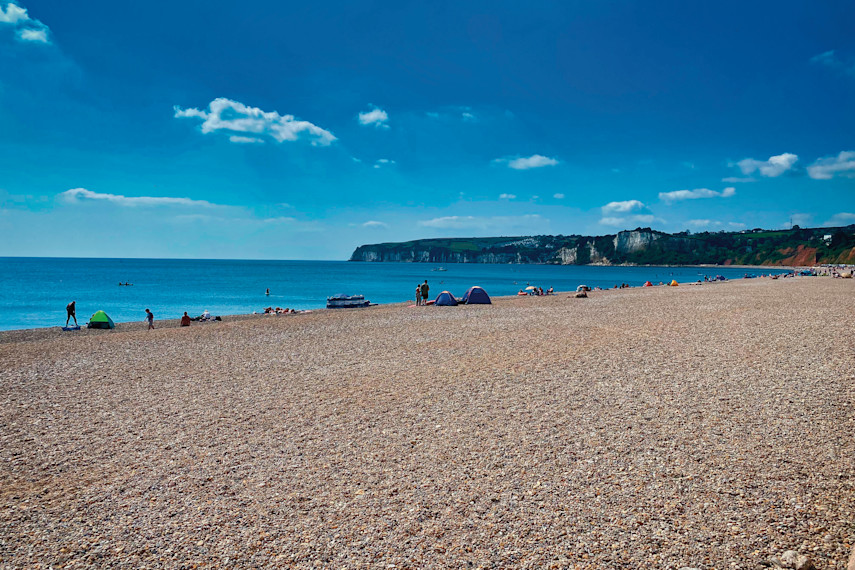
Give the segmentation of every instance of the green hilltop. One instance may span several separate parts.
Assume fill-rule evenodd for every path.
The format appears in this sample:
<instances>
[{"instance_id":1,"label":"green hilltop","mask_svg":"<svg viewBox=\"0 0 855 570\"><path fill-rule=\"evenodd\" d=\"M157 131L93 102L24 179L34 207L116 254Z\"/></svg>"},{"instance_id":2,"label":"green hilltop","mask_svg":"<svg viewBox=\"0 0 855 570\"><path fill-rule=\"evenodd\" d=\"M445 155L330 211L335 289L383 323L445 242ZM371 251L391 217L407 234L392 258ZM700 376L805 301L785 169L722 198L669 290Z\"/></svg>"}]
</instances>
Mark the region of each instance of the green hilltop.
<instances>
[{"instance_id":1,"label":"green hilltop","mask_svg":"<svg viewBox=\"0 0 855 570\"><path fill-rule=\"evenodd\" d=\"M701 265L760 265L803 266L826 263L833 264L855 264L855 225L842 227L804 229L797 226L786 230L745 230L737 232L668 233L642 228L602 236L550 235L506 237L439 238L358 246L349 261L366 261L446 263L519 263L585 265Z\"/></svg>"}]
</instances>

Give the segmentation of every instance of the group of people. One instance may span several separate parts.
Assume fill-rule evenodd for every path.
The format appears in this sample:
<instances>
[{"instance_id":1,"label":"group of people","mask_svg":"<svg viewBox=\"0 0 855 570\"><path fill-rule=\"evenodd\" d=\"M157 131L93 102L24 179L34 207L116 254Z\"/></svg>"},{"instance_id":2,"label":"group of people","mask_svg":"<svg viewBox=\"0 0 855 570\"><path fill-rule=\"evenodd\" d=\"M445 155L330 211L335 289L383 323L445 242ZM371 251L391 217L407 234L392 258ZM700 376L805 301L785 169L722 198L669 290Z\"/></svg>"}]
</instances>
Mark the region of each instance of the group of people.
<instances>
[{"instance_id":1,"label":"group of people","mask_svg":"<svg viewBox=\"0 0 855 570\"><path fill-rule=\"evenodd\" d=\"M518 295L532 295L536 296L551 295L555 293L553 287L549 287L545 292L542 287L535 287L533 288L519 291Z\"/></svg>"},{"instance_id":2,"label":"group of people","mask_svg":"<svg viewBox=\"0 0 855 570\"><path fill-rule=\"evenodd\" d=\"M415 292L415 301L417 306L426 305L429 297L429 287L428 282L426 279L423 283L417 285Z\"/></svg>"},{"instance_id":3,"label":"group of people","mask_svg":"<svg viewBox=\"0 0 855 570\"><path fill-rule=\"evenodd\" d=\"M198 317L194 318L190 318L186 310L180 320L180 326L190 326L192 320L200 321L219 320L219 317L213 317L207 309ZM76 317L76 301L71 301L66 307L67 314L66 327L68 327L70 321L73 319L75 327L79 327ZM155 328L154 323L154 316L152 311L146 307L144 320L147 324L147 329L151 330ZM283 311L288 311L288 308Z\"/></svg>"},{"instance_id":4,"label":"group of people","mask_svg":"<svg viewBox=\"0 0 855 570\"><path fill-rule=\"evenodd\" d=\"M294 309L278 307L274 308L271 306L265 308L263 312L265 314L286 314L297 313L298 311Z\"/></svg>"}]
</instances>

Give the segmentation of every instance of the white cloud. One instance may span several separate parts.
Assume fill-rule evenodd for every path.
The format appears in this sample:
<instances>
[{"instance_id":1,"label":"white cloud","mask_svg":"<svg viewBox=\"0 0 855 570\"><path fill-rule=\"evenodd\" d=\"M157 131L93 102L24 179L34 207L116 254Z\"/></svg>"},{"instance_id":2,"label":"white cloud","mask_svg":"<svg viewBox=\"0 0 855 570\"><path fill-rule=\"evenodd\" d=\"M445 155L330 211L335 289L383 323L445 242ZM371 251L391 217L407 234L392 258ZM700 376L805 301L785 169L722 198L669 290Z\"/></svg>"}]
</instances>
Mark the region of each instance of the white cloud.
<instances>
[{"instance_id":1,"label":"white cloud","mask_svg":"<svg viewBox=\"0 0 855 570\"><path fill-rule=\"evenodd\" d=\"M603 225L620 227L624 227L624 228L641 224L664 223L664 220L658 218L651 214L639 214L622 217L612 216L605 216L598 222Z\"/></svg>"},{"instance_id":2,"label":"white cloud","mask_svg":"<svg viewBox=\"0 0 855 570\"><path fill-rule=\"evenodd\" d=\"M264 143L264 140L256 137L249 137L233 135L229 137L230 142L241 144L251 144Z\"/></svg>"},{"instance_id":3,"label":"white cloud","mask_svg":"<svg viewBox=\"0 0 855 570\"><path fill-rule=\"evenodd\" d=\"M373 166L373 168L378 169L388 165L391 165L396 164L396 161L394 160L382 158L383 159L378 159Z\"/></svg>"},{"instance_id":4,"label":"white cloud","mask_svg":"<svg viewBox=\"0 0 855 570\"><path fill-rule=\"evenodd\" d=\"M221 131L233 133L245 133L268 136L278 142L297 140L302 137L309 138L313 146L328 146L337 139L332 133L307 121L298 120L292 115L279 115L277 111L266 112L258 108L249 107L239 102L223 98L217 98L209 104L208 111L193 108L185 109L175 106L173 115L177 118L193 118L204 119L200 130L205 134Z\"/></svg>"},{"instance_id":5,"label":"white cloud","mask_svg":"<svg viewBox=\"0 0 855 570\"><path fill-rule=\"evenodd\" d=\"M49 28L39 20L34 19L29 16L26 9L14 3L11 2L7 4L5 11L0 5L0 24L9 24L15 28L15 34L18 40L25 42L50 43L48 36Z\"/></svg>"},{"instance_id":6,"label":"white cloud","mask_svg":"<svg viewBox=\"0 0 855 570\"><path fill-rule=\"evenodd\" d=\"M503 199L512 200L516 198L517 196L513 194L505 193L503 193L499 195L499 199Z\"/></svg>"},{"instance_id":7,"label":"white cloud","mask_svg":"<svg viewBox=\"0 0 855 570\"><path fill-rule=\"evenodd\" d=\"M372 221L367 221L362 224L361 223L362 227L371 228L383 228L385 229L389 227L389 225L383 222L371 220Z\"/></svg>"},{"instance_id":8,"label":"white cloud","mask_svg":"<svg viewBox=\"0 0 855 570\"><path fill-rule=\"evenodd\" d=\"M537 154L528 157L524 157L507 160L508 167L517 170L525 170L557 165L559 163L556 159Z\"/></svg>"},{"instance_id":9,"label":"white cloud","mask_svg":"<svg viewBox=\"0 0 855 570\"><path fill-rule=\"evenodd\" d=\"M31 41L44 43L48 43L47 31L44 29L20 29L17 33L19 39L23 41Z\"/></svg>"},{"instance_id":10,"label":"white cloud","mask_svg":"<svg viewBox=\"0 0 855 570\"><path fill-rule=\"evenodd\" d=\"M720 228L727 227L733 229L741 229L746 227L745 223L735 222L724 222L716 220L704 219L692 219L687 222L687 225L698 228Z\"/></svg>"},{"instance_id":11,"label":"white cloud","mask_svg":"<svg viewBox=\"0 0 855 570\"><path fill-rule=\"evenodd\" d=\"M4 23L15 24L20 21L26 21L30 20L26 9L19 6L13 3L9 3L5 11L0 5L0 23Z\"/></svg>"},{"instance_id":12,"label":"white cloud","mask_svg":"<svg viewBox=\"0 0 855 570\"><path fill-rule=\"evenodd\" d=\"M830 50L811 58L809 62L816 64L847 74L855 75L855 63L850 57L848 62L838 56L835 52L835 50Z\"/></svg>"},{"instance_id":13,"label":"white cloud","mask_svg":"<svg viewBox=\"0 0 855 570\"><path fill-rule=\"evenodd\" d=\"M835 157L827 157L816 160L813 164L807 167L808 174L812 179L825 180L831 179L836 176L841 176L849 178L855 177L855 151L842 151Z\"/></svg>"},{"instance_id":14,"label":"white cloud","mask_svg":"<svg viewBox=\"0 0 855 570\"><path fill-rule=\"evenodd\" d=\"M729 183L745 183L756 182L756 179L752 177L726 177L722 179L722 182Z\"/></svg>"},{"instance_id":15,"label":"white cloud","mask_svg":"<svg viewBox=\"0 0 855 570\"><path fill-rule=\"evenodd\" d=\"M361 125L367 126L372 125L378 128L389 129L388 120L388 114L383 110L379 108L374 108L373 110L359 113L358 120Z\"/></svg>"},{"instance_id":16,"label":"white cloud","mask_svg":"<svg viewBox=\"0 0 855 570\"><path fill-rule=\"evenodd\" d=\"M790 170L798 160L798 156L791 153L784 153L780 155L772 156L767 160L763 161L750 158L744 159L736 163L744 175L750 175L757 171L761 175L767 177L777 177Z\"/></svg>"},{"instance_id":17,"label":"white cloud","mask_svg":"<svg viewBox=\"0 0 855 570\"><path fill-rule=\"evenodd\" d=\"M810 62L813 63L825 65L834 65L837 60L834 54L835 50L830 50L815 56L810 59Z\"/></svg>"},{"instance_id":18,"label":"white cloud","mask_svg":"<svg viewBox=\"0 0 855 570\"><path fill-rule=\"evenodd\" d=\"M706 219L692 219L687 222L688 225L695 227L708 227L714 225L721 225L721 222L717 222L712 220Z\"/></svg>"},{"instance_id":19,"label":"white cloud","mask_svg":"<svg viewBox=\"0 0 855 570\"><path fill-rule=\"evenodd\" d=\"M553 196L553 198L558 199L563 199L565 198L565 194L561 193L555 193Z\"/></svg>"},{"instance_id":20,"label":"white cloud","mask_svg":"<svg viewBox=\"0 0 855 570\"><path fill-rule=\"evenodd\" d=\"M443 229L475 229L482 230L507 229L521 227L541 226L549 221L536 214L530 215L512 216L477 217L473 216L448 216L419 221L419 226Z\"/></svg>"},{"instance_id":21,"label":"white cloud","mask_svg":"<svg viewBox=\"0 0 855 570\"><path fill-rule=\"evenodd\" d=\"M714 198L718 197L725 198L735 195L735 188L731 187L727 187L720 192L704 188L689 190L680 190L669 192L659 192L659 199L669 203L677 201L706 198Z\"/></svg>"},{"instance_id":22,"label":"white cloud","mask_svg":"<svg viewBox=\"0 0 855 570\"><path fill-rule=\"evenodd\" d=\"M836 214L835 214L828 220L822 225L826 227L843 226L855 224L855 213L841 212Z\"/></svg>"},{"instance_id":23,"label":"white cloud","mask_svg":"<svg viewBox=\"0 0 855 570\"><path fill-rule=\"evenodd\" d=\"M638 200L629 200L625 201L616 201L608 203L601 208L604 216L611 213L625 213L642 210L646 209L646 205L642 202Z\"/></svg>"},{"instance_id":24,"label":"white cloud","mask_svg":"<svg viewBox=\"0 0 855 570\"><path fill-rule=\"evenodd\" d=\"M164 197L151 197L145 196L135 197L131 197L120 195L94 192L83 188L74 188L61 193L58 196L63 200L70 203L77 203L87 201L104 201L124 207L151 206L162 206L166 205L179 206L216 207L219 205L203 200L197 200L186 198Z\"/></svg>"},{"instance_id":25,"label":"white cloud","mask_svg":"<svg viewBox=\"0 0 855 570\"><path fill-rule=\"evenodd\" d=\"M425 116L434 120L440 120L444 122L454 122L461 121L465 123L475 123L479 121L480 117L468 106L450 106L434 111L429 111L425 112Z\"/></svg>"},{"instance_id":26,"label":"white cloud","mask_svg":"<svg viewBox=\"0 0 855 570\"><path fill-rule=\"evenodd\" d=\"M297 222L296 218L288 216L279 216L277 217L265 218L260 221L265 224L291 224Z\"/></svg>"}]
</instances>

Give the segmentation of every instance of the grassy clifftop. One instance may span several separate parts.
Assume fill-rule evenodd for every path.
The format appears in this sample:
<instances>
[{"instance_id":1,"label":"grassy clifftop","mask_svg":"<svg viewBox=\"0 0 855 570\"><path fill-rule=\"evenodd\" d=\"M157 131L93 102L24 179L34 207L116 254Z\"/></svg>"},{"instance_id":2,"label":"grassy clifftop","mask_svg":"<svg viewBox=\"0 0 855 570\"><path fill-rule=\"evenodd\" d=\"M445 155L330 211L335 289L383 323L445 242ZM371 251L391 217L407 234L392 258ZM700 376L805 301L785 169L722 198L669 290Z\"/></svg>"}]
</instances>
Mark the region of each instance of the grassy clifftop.
<instances>
[{"instance_id":1,"label":"grassy clifftop","mask_svg":"<svg viewBox=\"0 0 855 570\"><path fill-rule=\"evenodd\" d=\"M362 245L354 251L350 261L377 261L451 263L530 263L583 265L588 264L658 264L681 265L703 264L788 265L810 265L820 263L840 263L855 264L855 224L845 227L802 229L797 226L788 230L749 230L738 232L666 233L644 228L601 236L570 235L463 238L435 238L403 242Z\"/></svg>"}]
</instances>

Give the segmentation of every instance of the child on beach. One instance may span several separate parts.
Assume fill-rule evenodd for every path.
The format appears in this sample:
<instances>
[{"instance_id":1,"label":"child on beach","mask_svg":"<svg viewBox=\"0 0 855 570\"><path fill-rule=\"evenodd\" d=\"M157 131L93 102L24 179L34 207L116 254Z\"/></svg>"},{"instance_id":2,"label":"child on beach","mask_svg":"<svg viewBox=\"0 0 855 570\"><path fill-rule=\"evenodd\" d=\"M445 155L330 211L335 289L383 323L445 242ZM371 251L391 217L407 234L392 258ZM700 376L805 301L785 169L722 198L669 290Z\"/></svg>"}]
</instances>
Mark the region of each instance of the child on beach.
<instances>
[{"instance_id":1,"label":"child on beach","mask_svg":"<svg viewBox=\"0 0 855 570\"><path fill-rule=\"evenodd\" d=\"M417 306L421 306L421 285L417 284L415 292L415 301Z\"/></svg>"},{"instance_id":2,"label":"child on beach","mask_svg":"<svg viewBox=\"0 0 855 570\"><path fill-rule=\"evenodd\" d=\"M146 314L145 320L147 321L148 325L148 330L154 329L155 328L153 324L153 313L149 310L151 309L146 308L145 310Z\"/></svg>"}]
</instances>

